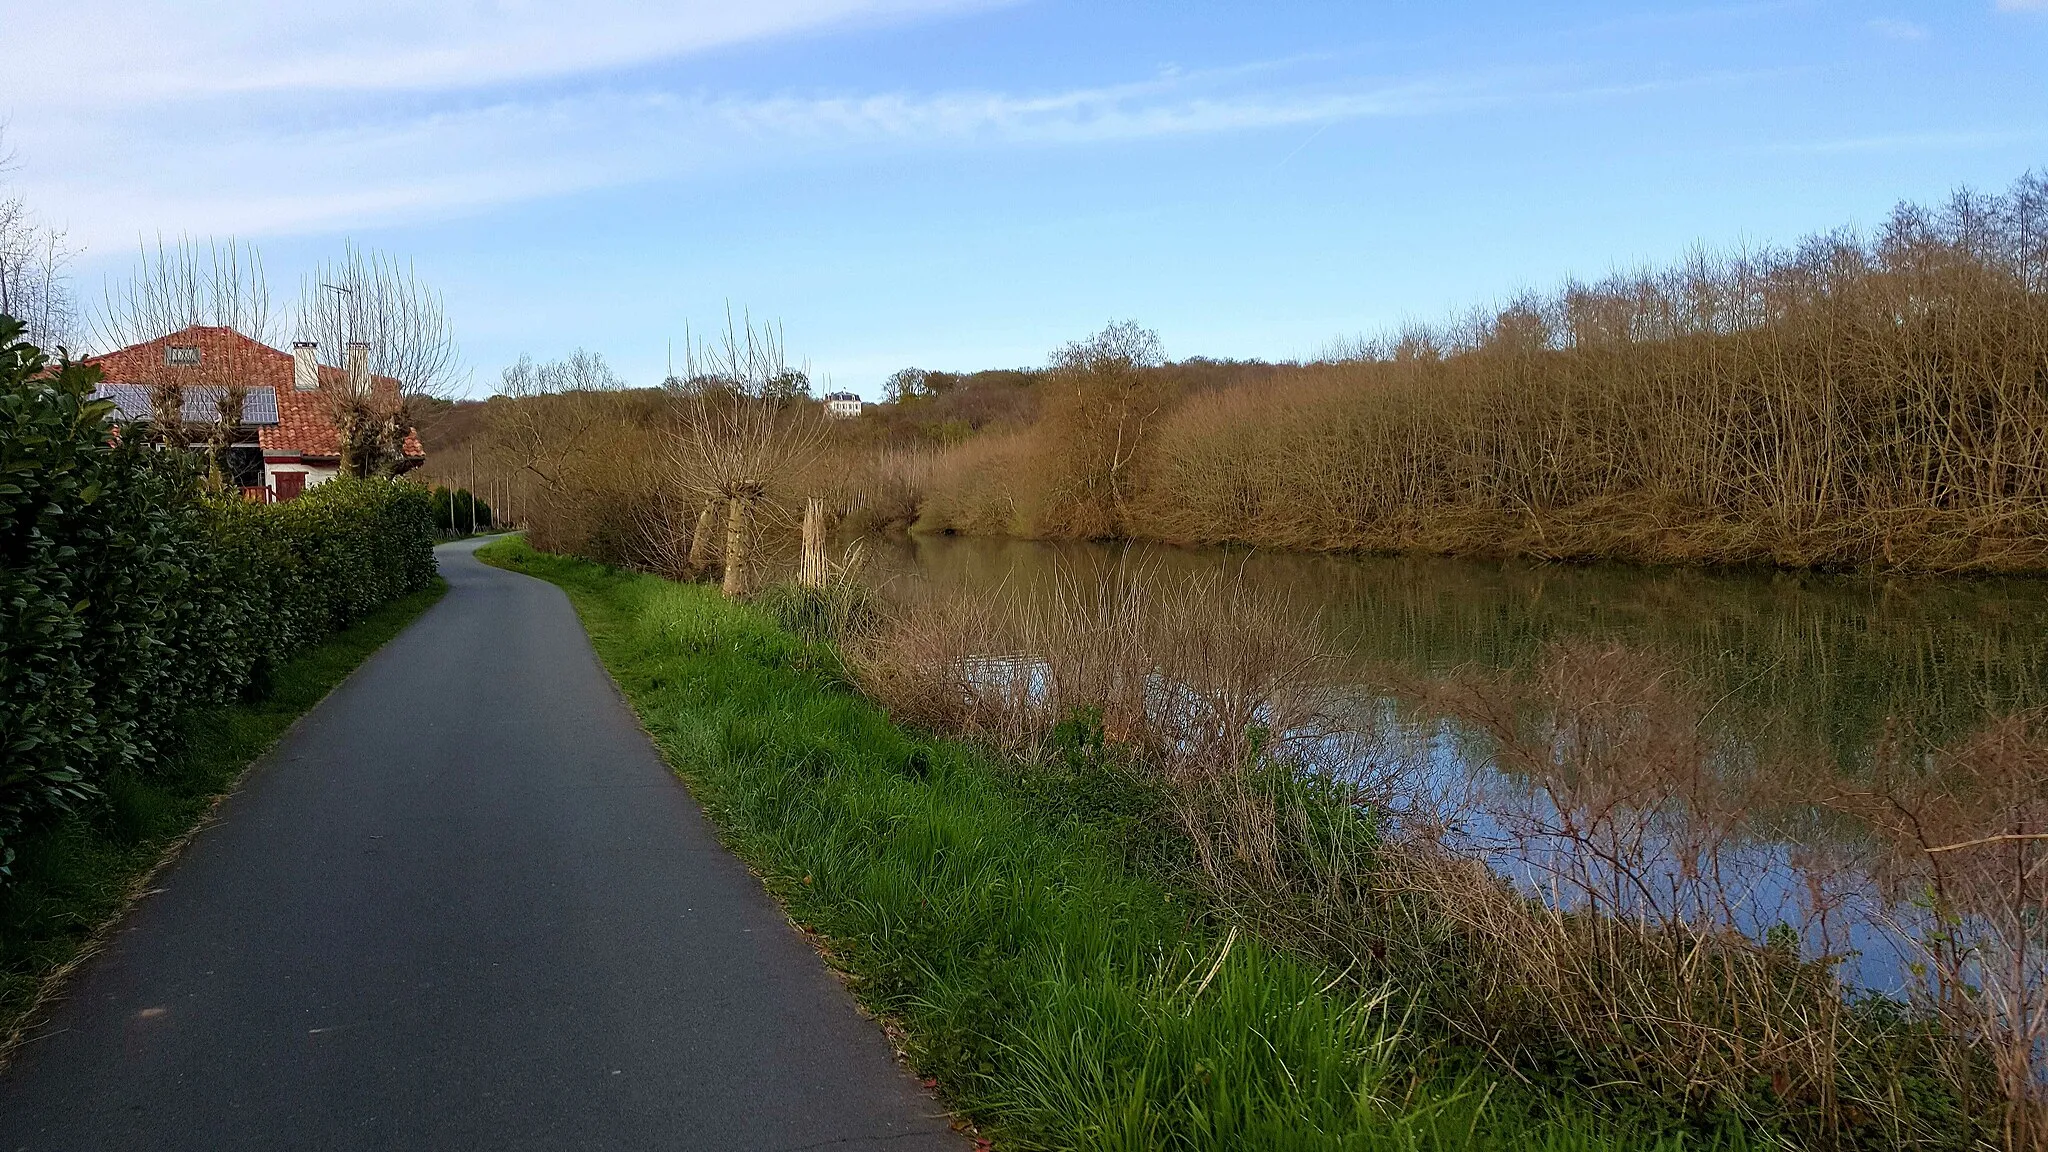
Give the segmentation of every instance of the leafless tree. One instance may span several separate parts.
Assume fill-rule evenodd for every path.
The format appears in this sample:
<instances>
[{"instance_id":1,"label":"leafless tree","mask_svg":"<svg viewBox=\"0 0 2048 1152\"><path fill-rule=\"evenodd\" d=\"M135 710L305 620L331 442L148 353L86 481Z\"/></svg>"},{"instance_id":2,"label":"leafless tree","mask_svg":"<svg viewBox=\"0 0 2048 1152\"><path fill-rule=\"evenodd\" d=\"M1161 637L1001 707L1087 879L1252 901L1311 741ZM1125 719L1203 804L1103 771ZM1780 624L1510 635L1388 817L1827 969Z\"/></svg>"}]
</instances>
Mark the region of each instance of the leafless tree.
<instances>
[{"instance_id":1,"label":"leafless tree","mask_svg":"<svg viewBox=\"0 0 2048 1152\"><path fill-rule=\"evenodd\" d=\"M299 339L316 343L322 364L341 370L322 383L322 392L337 433L342 472L362 476L390 471L403 461L405 439L417 422L422 401L442 397L453 387L460 366L459 352L441 294L421 282L410 263L349 243L340 259L321 266L303 281L296 323Z\"/></svg>"},{"instance_id":2,"label":"leafless tree","mask_svg":"<svg viewBox=\"0 0 2048 1152\"><path fill-rule=\"evenodd\" d=\"M501 371L501 393L517 397L576 392L615 391L626 387L626 381L610 368L601 354L578 348L564 359L537 363L530 354L522 354L517 362Z\"/></svg>"},{"instance_id":3,"label":"leafless tree","mask_svg":"<svg viewBox=\"0 0 2048 1152\"><path fill-rule=\"evenodd\" d=\"M753 324L748 317L736 325L728 312L726 327L716 339L687 342L688 412L677 442L676 463L688 480L705 498L723 502L726 510L723 587L729 597L749 592L754 536L764 516L780 508L780 487L808 469L822 444L823 430L814 405L802 401L790 381L809 376L787 364L780 327Z\"/></svg>"},{"instance_id":4,"label":"leafless tree","mask_svg":"<svg viewBox=\"0 0 2048 1152\"><path fill-rule=\"evenodd\" d=\"M96 322L98 342L110 349L162 341L162 352L149 356L145 382L150 390L154 434L168 447L184 447L192 440L185 417L187 389L198 388L212 401L202 438L208 453L210 487L225 487L227 454L242 423L243 408L257 360L272 333L271 296L259 250L233 238L202 241L183 236L173 244L158 238L154 247L140 244L134 272L119 288L107 286ZM172 338L199 327L228 329L232 335L202 339L195 332L189 345L193 359L173 363Z\"/></svg>"},{"instance_id":5,"label":"leafless tree","mask_svg":"<svg viewBox=\"0 0 2048 1152\"><path fill-rule=\"evenodd\" d=\"M19 195L0 195L0 312L25 322L29 341L45 348L67 344L75 338L76 310L65 273L72 254L62 230L43 224ZM13 157L0 138L0 177L13 169Z\"/></svg>"}]
</instances>

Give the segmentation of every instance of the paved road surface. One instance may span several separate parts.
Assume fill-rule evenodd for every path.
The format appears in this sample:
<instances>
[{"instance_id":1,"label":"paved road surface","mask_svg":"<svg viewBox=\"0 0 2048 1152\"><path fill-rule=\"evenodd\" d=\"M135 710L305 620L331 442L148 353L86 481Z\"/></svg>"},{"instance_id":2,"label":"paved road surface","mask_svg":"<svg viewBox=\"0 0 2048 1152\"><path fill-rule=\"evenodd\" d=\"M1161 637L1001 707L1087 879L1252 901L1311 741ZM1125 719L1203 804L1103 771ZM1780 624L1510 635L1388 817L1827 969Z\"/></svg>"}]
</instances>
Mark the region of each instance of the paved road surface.
<instances>
[{"instance_id":1,"label":"paved road surface","mask_svg":"<svg viewBox=\"0 0 2048 1152\"><path fill-rule=\"evenodd\" d=\"M439 550L450 593L300 722L144 900L0 1079L0 1150L269 1149L960 1149L964 1144L743 867L718 845L688 794L668 773L596 661L565 596L552 585L482 565L460 544Z\"/></svg>"}]
</instances>

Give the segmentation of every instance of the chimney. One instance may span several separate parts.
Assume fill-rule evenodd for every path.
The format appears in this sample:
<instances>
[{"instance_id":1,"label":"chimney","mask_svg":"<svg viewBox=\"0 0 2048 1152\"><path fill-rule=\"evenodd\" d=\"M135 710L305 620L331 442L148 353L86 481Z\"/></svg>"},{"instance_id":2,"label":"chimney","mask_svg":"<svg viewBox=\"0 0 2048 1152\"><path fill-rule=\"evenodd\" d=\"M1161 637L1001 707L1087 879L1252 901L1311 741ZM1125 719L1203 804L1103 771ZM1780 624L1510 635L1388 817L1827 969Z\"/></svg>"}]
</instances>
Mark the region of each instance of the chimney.
<instances>
[{"instance_id":1,"label":"chimney","mask_svg":"<svg viewBox=\"0 0 2048 1152\"><path fill-rule=\"evenodd\" d=\"M293 387L296 392L318 390L319 382L317 355L318 343L309 341L296 341L292 343L293 371Z\"/></svg>"},{"instance_id":2,"label":"chimney","mask_svg":"<svg viewBox=\"0 0 2048 1152\"><path fill-rule=\"evenodd\" d=\"M368 360L370 344L364 342L349 342L346 347L345 364L350 390L353 394L360 395L366 394L370 386Z\"/></svg>"}]
</instances>

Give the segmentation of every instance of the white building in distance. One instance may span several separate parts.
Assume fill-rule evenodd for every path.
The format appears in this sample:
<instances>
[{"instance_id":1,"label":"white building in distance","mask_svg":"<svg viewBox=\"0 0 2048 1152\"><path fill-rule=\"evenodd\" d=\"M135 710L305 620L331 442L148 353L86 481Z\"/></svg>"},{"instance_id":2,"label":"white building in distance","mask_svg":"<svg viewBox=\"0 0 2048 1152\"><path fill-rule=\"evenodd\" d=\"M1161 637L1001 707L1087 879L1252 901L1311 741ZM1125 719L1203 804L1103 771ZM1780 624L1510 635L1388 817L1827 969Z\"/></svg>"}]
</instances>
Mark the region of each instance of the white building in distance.
<instances>
[{"instance_id":1,"label":"white building in distance","mask_svg":"<svg viewBox=\"0 0 2048 1152\"><path fill-rule=\"evenodd\" d=\"M850 392L831 392L822 397L828 417L842 419L859 417L863 410L863 401L858 395Z\"/></svg>"}]
</instances>

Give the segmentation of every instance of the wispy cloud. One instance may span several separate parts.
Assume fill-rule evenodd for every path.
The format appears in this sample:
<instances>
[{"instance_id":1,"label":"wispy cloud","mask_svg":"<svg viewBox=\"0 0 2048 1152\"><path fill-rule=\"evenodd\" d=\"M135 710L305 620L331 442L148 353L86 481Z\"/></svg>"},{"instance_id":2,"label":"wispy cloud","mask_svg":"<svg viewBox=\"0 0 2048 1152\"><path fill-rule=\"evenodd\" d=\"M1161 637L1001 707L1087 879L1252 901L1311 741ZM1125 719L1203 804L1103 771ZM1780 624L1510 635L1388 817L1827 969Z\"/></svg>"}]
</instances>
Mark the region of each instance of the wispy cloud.
<instances>
[{"instance_id":1,"label":"wispy cloud","mask_svg":"<svg viewBox=\"0 0 2048 1152\"><path fill-rule=\"evenodd\" d=\"M1921 25L1908 20L1886 17L1870 19L1866 25L1875 33L1886 38L1901 41L1917 41L1927 39L1928 29Z\"/></svg>"},{"instance_id":2,"label":"wispy cloud","mask_svg":"<svg viewBox=\"0 0 2048 1152\"><path fill-rule=\"evenodd\" d=\"M844 154L909 150L1079 145L1450 114L1531 101L1597 98L1669 85L1594 86L1542 74L1505 72L1288 85L1271 67L1248 65L1224 70L1164 74L1130 83L1023 94L985 91L740 96L661 89L597 87L561 95L449 98L422 112L415 101L358 95L342 113L329 98L274 101L268 111L250 114L246 102L216 95L137 113L72 113L39 121L43 143L62 139L68 167L43 179L38 200L62 208L80 237L99 245L130 243L135 233L164 227L247 234L296 233L399 222L636 181L681 177Z\"/></svg>"},{"instance_id":3,"label":"wispy cloud","mask_svg":"<svg viewBox=\"0 0 2048 1152\"><path fill-rule=\"evenodd\" d=\"M9 4L10 41L36 47L10 61L0 96L15 101L38 91L62 91L71 102L118 103L137 98L162 100L232 92L447 90L578 75L646 63L740 43L845 25L994 7L1010 0L681 0L579 0L575 3L418 4L408 0L226 0L181 4L150 0L75 0L66 4Z\"/></svg>"}]
</instances>

